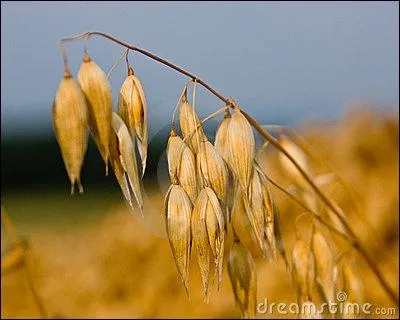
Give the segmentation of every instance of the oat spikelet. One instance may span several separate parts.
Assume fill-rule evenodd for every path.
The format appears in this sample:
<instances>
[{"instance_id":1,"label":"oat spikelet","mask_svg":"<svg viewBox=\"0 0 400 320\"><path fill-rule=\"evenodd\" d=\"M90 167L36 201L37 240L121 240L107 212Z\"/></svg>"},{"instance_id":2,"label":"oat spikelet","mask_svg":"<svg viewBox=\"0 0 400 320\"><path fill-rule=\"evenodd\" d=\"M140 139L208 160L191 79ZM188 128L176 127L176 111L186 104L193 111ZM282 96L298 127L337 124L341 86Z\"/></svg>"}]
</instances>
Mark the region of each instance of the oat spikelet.
<instances>
[{"instance_id":1,"label":"oat spikelet","mask_svg":"<svg viewBox=\"0 0 400 320\"><path fill-rule=\"evenodd\" d=\"M295 244L292 251L292 274L297 287L297 292L298 302L301 303L308 301L311 297L310 297L314 279L313 258L312 253L309 247L304 240L298 239Z\"/></svg>"},{"instance_id":2,"label":"oat spikelet","mask_svg":"<svg viewBox=\"0 0 400 320\"><path fill-rule=\"evenodd\" d=\"M343 311L343 318L350 319L355 319L359 318L363 316L362 309L361 313L356 311L356 308L352 307L356 303L360 305L365 304L364 293L364 289L362 281L354 266L351 261L347 261L342 265L343 283L343 291L347 294L347 298L344 302Z\"/></svg>"},{"instance_id":3,"label":"oat spikelet","mask_svg":"<svg viewBox=\"0 0 400 320\"><path fill-rule=\"evenodd\" d=\"M60 148L63 159L71 184L71 194L73 194L75 183L78 187L79 193L83 193L83 188L80 181L80 175L87 147L88 135L88 120L87 107L84 95L78 83L73 79L69 70L66 70L57 91L52 110L53 120L56 138Z\"/></svg>"},{"instance_id":4,"label":"oat spikelet","mask_svg":"<svg viewBox=\"0 0 400 320\"><path fill-rule=\"evenodd\" d=\"M197 154L200 142L207 140L207 139L201 126L198 116L194 113L193 106L189 103L187 99L186 90L182 96L179 106L179 111L180 125L182 133L185 138L190 135L192 136L186 140L189 146L195 154Z\"/></svg>"},{"instance_id":5,"label":"oat spikelet","mask_svg":"<svg viewBox=\"0 0 400 320\"><path fill-rule=\"evenodd\" d=\"M335 301L335 287L334 274L335 262L334 257L332 251L325 238L319 231L313 233L312 240L312 249L314 257L316 272L316 279L317 283L321 286L324 294L327 301Z\"/></svg>"},{"instance_id":6,"label":"oat spikelet","mask_svg":"<svg viewBox=\"0 0 400 320\"><path fill-rule=\"evenodd\" d=\"M255 165L254 168L249 190L251 210L251 218L249 217L257 237L261 249L266 256L267 252L267 245L270 249L275 259L276 251L274 229L274 218L270 192L268 185L268 180L259 167Z\"/></svg>"},{"instance_id":7,"label":"oat spikelet","mask_svg":"<svg viewBox=\"0 0 400 320\"><path fill-rule=\"evenodd\" d=\"M196 169L195 158L192 151L186 144L176 133L174 129L171 129L170 137L168 141L167 148L167 156L170 178L173 183L179 183L183 188L188 195L193 204L197 198L198 192Z\"/></svg>"},{"instance_id":8,"label":"oat spikelet","mask_svg":"<svg viewBox=\"0 0 400 320\"><path fill-rule=\"evenodd\" d=\"M259 166L256 163L254 167L255 174L257 174L262 188L263 205L265 226L264 224L265 235L273 255L274 259L276 259L276 246L275 223L275 211L272 194L269 185L268 178Z\"/></svg>"},{"instance_id":9,"label":"oat spikelet","mask_svg":"<svg viewBox=\"0 0 400 320\"><path fill-rule=\"evenodd\" d=\"M207 209L208 199L207 191L203 189L199 194L194 205L191 222L192 228L192 234L193 244L196 250L197 257L200 270L201 276L205 297L206 302L208 302L208 289L210 266L210 246L207 232L206 219L206 213Z\"/></svg>"},{"instance_id":10,"label":"oat spikelet","mask_svg":"<svg viewBox=\"0 0 400 320\"><path fill-rule=\"evenodd\" d=\"M243 199L243 193L238 183L236 183L232 208L231 213L231 221L232 227L235 232L241 243L247 247L252 247L255 238L254 231L247 215Z\"/></svg>"},{"instance_id":11,"label":"oat spikelet","mask_svg":"<svg viewBox=\"0 0 400 320\"><path fill-rule=\"evenodd\" d=\"M118 144L119 156L120 163L127 176L127 180L132 190L140 210L142 213L143 205L140 184L137 165L135 151L134 140L131 139L131 136L125 124L121 118L117 113L113 112L112 115L112 126L113 130L117 136Z\"/></svg>"},{"instance_id":12,"label":"oat spikelet","mask_svg":"<svg viewBox=\"0 0 400 320\"><path fill-rule=\"evenodd\" d=\"M133 138L136 138L139 152L142 162L142 178L145 171L147 158L148 136L147 113L147 100L141 83L134 73L132 68L129 66L128 74L121 87L118 100L118 113L125 122Z\"/></svg>"},{"instance_id":13,"label":"oat spikelet","mask_svg":"<svg viewBox=\"0 0 400 320\"><path fill-rule=\"evenodd\" d=\"M171 186L167 193L165 202L166 204L165 209L167 233L174 258L178 271L187 293L189 295L188 287L190 254L191 246L191 221L192 203L188 196L181 186L177 185L171 185Z\"/></svg>"},{"instance_id":14,"label":"oat spikelet","mask_svg":"<svg viewBox=\"0 0 400 320\"><path fill-rule=\"evenodd\" d=\"M110 138L110 163L118 183L120 187L126 201L131 209L133 209L133 205L132 198L127 175L121 163L121 154L119 148L119 143L117 134L113 131Z\"/></svg>"},{"instance_id":15,"label":"oat spikelet","mask_svg":"<svg viewBox=\"0 0 400 320\"><path fill-rule=\"evenodd\" d=\"M248 249L236 238L230 250L229 254L227 267L235 298L235 302L241 314L242 318L255 318L257 295L257 283L255 263Z\"/></svg>"},{"instance_id":16,"label":"oat spikelet","mask_svg":"<svg viewBox=\"0 0 400 320\"><path fill-rule=\"evenodd\" d=\"M210 246L214 257L215 267L216 272L218 275L218 290L221 286L222 280L222 273L223 261L225 238L225 226L224 215L217 197L215 193L211 188L206 187L202 190L205 190L207 194L206 215L206 228Z\"/></svg>"},{"instance_id":17,"label":"oat spikelet","mask_svg":"<svg viewBox=\"0 0 400 320\"><path fill-rule=\"evenodd\" d=\"M85 51L84 57L77 76L78 81L85 95L88 107L89 115L89 126L95 142L105 163L106 169L106 175L108 175L109 147L111 134L112 100L112 92L105 73L96 63L92 61L88 54Z\"/></svg>"},{"instance_id":18,"label":"oat spikelet","mask_svg":"<svg viewBox=\"0 0 400 320\"><path fill-rule=\"evenodd\" d=\"M255 141L252 129L248 121L242 114L237 107L234 112L229 123L227 134L228 135L229 155L229 163L234 176L239 182L245 193L247 193L250 182L254 157L255 151Z\"/></svg>"},{"instance_id":19,"label":"oat spikelet","mask_svg":"<svg viewBox=\"0 0 400 320\"><path fill-rule=\"evenodd\" d=\"M348 296L348 301L355 302L359 304L363 304L365 300L364 295L364 288L362 280L359 275L353 264L349 261L343 265L343 269L342 270L343 274L344 290Z\"/></svg>"},{"instance_id":20,"label":"oat spikelet","mask_svg":"<svg viewBox=\"0 0 400 320\"><path fill-rule=\"evenodd\" d=\"M209 187L213 190L220 201L225 205L226 203L226 199L228 183L228 169L223 159L214 146L209 141L205 141L200 143L200 147L199 151L197 155L197 165L199 178L201 187Z\"/></svg>"},{"instance_id":21,"label":"oat spikelet","mask_svg":"<svg viewBox=\"0 0 400 320\"><path fill-rule=\"evenodd\" d=\"M224 116L223 120L220 123L218 128L216 132L215 141L215 147L222 157L227 164L229 164L229 151L228 137L227 133L229 124L231 118L230 114L228 110L226 110Z\"/></svg>"}]
</instances>

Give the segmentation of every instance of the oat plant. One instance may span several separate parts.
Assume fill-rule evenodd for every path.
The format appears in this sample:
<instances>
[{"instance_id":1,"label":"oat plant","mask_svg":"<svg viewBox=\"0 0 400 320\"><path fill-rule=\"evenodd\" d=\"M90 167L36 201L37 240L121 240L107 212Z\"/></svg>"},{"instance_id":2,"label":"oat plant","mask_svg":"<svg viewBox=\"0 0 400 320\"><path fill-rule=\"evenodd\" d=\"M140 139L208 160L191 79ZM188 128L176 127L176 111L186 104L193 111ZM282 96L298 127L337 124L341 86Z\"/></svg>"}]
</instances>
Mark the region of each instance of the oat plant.
<instances>
[{"instance_id":1,"label":"oat plant","mask_svg":"<svg viewBox=\"0 0 400 320\"><path fill-rule=\"evenodd\" d=\"M188 78L173 112L170 136L166 145L169 175L171 184L165 197L164 217L168 237L179 276L188 295L190 294L189 278L191 261L198 263L205 301L209 301L211 292L221 287L223 267L226 263L236 305L242 317L256 316L257 286L256 266L248 245L256 246L268 262L275 263L282 258L293 280L299 302L313 304L335 300L338 289L344 287L350 292L352 301L363 301L362 281L358 278L352 262L355 256L364 259L389 297L397 304L398 295L386 280L384 275L357 236L339 205L323 191L317 182L303 147L293 135L279 127L279 139L270 134L277 128L261 125L232 98L226 98L203 80L189 72L145 50L101 32L86 32L80 35L62 39L60 44L64 67L64 73L53 104L54 128L73 193L75 184L83 192L80 176L89 130L105 163L107 174L109 162L127 203L134 211L144 211L140 183L146 169L148 136L148 107L144 88L128 59L129 52L136 52L175 70ZM124 47L127 74L121 85L117 111L113 111L112 96L107 74L89 56L87 42L95 35ZM279 215L279 206L271 190L274 186L301 205L310 221L308 239L299 232L293 248L287 248L284 243ZM291 192L272 179L260 164L262 150L267 147L277 149L282 169L297 191ZM201 85L223 103L223 107L201 120L197 112L196 87ZM69 70L65 42L85 40L81 67L75 80ZM217 130L215 143L211 142L202 127L205 121L218 116L223 116ZM348 244L348 251L337 257L337 242L343 240ZM257 150L255 133L263 138L265 143ZM326 314L300 315L307 317L333 316ZM136 148L140 156L140 161L135 157ZM176 111L179 115L175 122Z\"/></svg>"}]
</instances>

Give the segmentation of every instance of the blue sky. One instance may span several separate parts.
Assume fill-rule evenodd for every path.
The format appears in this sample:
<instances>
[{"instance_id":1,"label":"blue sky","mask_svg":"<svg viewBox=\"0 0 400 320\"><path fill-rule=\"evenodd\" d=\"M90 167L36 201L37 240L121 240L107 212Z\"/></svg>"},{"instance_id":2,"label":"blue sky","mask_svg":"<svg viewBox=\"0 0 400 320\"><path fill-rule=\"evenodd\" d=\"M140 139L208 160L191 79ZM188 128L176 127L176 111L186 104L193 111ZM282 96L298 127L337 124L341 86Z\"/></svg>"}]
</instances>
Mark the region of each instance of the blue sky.
<instances>
[{"instance_id":1,"label":"blue sky","mask_svg":"<svg viewBox=\"0 0 400 320\"><path fill-rule=\"evenodd\" d=\"M350 103L364 101L386 106L397 106L399 102L399 10L397 2L291 2L95 2L11 2L1 1L1 114L2 136L17 132L34 135L39 132L52 132L51 105L62 75L62 65L59 50L59 39L90 30L102 31L155 53L197 74L227 96L233 96L243 108L265 123L282 119L294 123L307 119L315 120L339 117ZM154 131L169 119L186 79L172 70L134 53L129 57L143 84L149 101L150 130ZM106 71L124 50L120 47L99 37L89 41L89 50L94 60ZM203 116L221 106L220 102L202 90L198 90L198 108ZM83 41L67 44L68 55L72 71L75 75L82 58ZM110 80L115 99L126 72L122 63L112 75Z\"/></svg>"}]
</instances>

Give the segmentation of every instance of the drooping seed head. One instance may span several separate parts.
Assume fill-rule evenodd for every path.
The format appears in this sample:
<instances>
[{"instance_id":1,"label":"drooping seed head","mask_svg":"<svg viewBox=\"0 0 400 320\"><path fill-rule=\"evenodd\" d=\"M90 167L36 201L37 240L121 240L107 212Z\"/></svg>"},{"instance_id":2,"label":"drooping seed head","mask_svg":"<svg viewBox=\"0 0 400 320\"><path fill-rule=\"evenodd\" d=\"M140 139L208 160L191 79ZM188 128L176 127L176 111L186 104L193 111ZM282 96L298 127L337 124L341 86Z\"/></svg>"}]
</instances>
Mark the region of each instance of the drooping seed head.
<instances>
[{"instance_id":1,"label":"drooping seed head","mask_svg":"<svg viewBox=\"0 0 400 320\"><path fill-rule=\"evenodd\" d=\"M207 232L206 217L208 198L207 192L204 188L199 194L194 205L192 216L192 234L193 244L196 250L197 258L200 270L201 277L206 301L208 301L208 289L210 266L210 245Z\"/></svg>"},{"instance_id":2,"label":"drooping seed head","mask_svg":"<svg viewBox=\"0 0 400 320\"><path fill-rule=\"evenodd\" d=\"M229 122L228 130L227 130L229 149L229 160L228 162L235 177L239 182L242 188L247 192L250 182L255 150L255 141L252 129L249 123L237 107L235 110Z\"/></svg>"},{"instance_id":3,"label":"drooping seed head","mask_svg":"<svg viewBox=\"0 0 400 320\"><path fill-rule=\"evenodd\" d=\"M275 259L276 251L275 246L274 223L274 219L271 198L268 185L268 180L261 170L255 166L253 172L249 190L250 203L249 218L257 238L260 248L266 256L268 244L272 252Z\"/></svg>"},{"instance_id":4,"label":"drooping seed head","mask_svg":"<svg viewBox=\"0 0 400 320\"><path fill-rule=\"evenodd\" d=\"M196 199L198 194L197 177L196 170L195 157L192 151L187 145L176 133L174 129L172 129L168 142L167 147L167 156L170 178L173 183L179 183L183 188L188 195L193 204Z\"/></svg>"},{"instance_id":5,"label":"drooping seed head","mask_svg":"<svg viewBox=\"0 0 400 320\"><path fill-rule=\"evenodd\" d=\"M115 176L123 194L126 201L130 208L133 209L133 205L130 188L129 187L129 183L127 175L121 163L121 154L120 154L118 138L115 132L113 131L110 137L110 163Z\"/></svg>"},{"instance_id":6,"label":"drooping seed head","mask_svg":"<svg viewBox=\"0 0 400 320\"><path fill-rule=\"evenodd\" d=\"M80 67L77 77L79 83L85 95L88 107L89 115L89 125L92 135L106 166L106 176L108 173L109 148L111 132L112 102L112 93L105 72L93 61L85 51L83 62Z\"/></svg>"},{"instance_id":7,"label":"drooping seed head","mask_svg":"<svg viewBox=\"0 0 400 320\"><path fill-rule=\"evenodd\" d=\"M229 254L227 267L235 298L235 302L243 318L255 318L257 296L257 284L255 263L248 249L238 240L235 240L231 248Z\"/></svg>"},{"instance_id":8,"label":"drooping seed head","mask_svg":"<svg viewBox=\"0 0 400 320\"><path fill-rule=\"evenodd\" d=\"M172 185L167 193L165 202L166 204L165 211L167 232L170 244L178 271L187 293L188 293L189 266L191 246L191 223L192 203L188 196L181 186L177 185Z\"/></svg>"},{"instance_id":9,"label":"drooping seed head","mask_svg":"<svg viewBox=\"0 0 400 320\"><path fill-rule=\"evenodd\" d=\"M134 74L132 68L129 68L128 74L121 87L118 100L118 113L125 122L133 138L136 137L140 156L142 161L142 177L145 171L147 158L148 136L147 113L147 100L141 83L138 78Z\"/></svg>"},{"instance_id":10,"label":"drooping seed head","mask_svg":"<svg viewBox=\"0 0 400 320\"><path fill-rule=\"evenodd\" d=\"M216 272L218 275L218 289L220 288L222 281L222 273L223 261L225 238L225 220L223 212L217 197L215 193L211 188L206 187L202 190L205 190L207 194L207 203L205 207L206 222L206 226L209 242L214 258Z\"/></svg>"},{"instance_id":11,"label":"drooping seed head","mask_svg":"<svg viewBox=\"0 0 400 320\"><path fill-rule=\"evenodd\" d=\"M63 159L71 184L71 194L73 194L75 184L77 184L81 194L83 190L80 180L80 175L87 147L88 135L88 118L87 107L84 95L78 83L72 77L69 71L66 70L64 77L61 81L57 91L52 110L53 120L56 138L60 148Z\"/></svg>"},{"instance_id":12,"label":"drooping seed head","mask_svg":"<svg viewBox=\"0 0 400 320\"><path fill-rule=\"evenodd\" d=\"M302 239L298 239L295 244L292 251L292 267L293 277L296 283L297 287L297 294L299 302L304 302L310 299L311 289L312 289L314 276L313 275L313 263L312 265L313 258L312 253L308 245Z\"/></svg>"},{"instance_id":13,"label":"drooping seed head","mask_svg":"<svg viewBox=\"0 0 400 320\"><path fill-rule=\"evenodd\" d=\"M335 285L334 276L335 260L331 249L326 239L319 231L313 233L312 240L312 249L314 257L317 282L321 285L325 296L328 301L334 301L335 297Z\"/></svg>"},{"instance_id":14,"label":"drooping seed head","mask_svg":"<svg viewBox=\"0 0 400 320\"><path fill-rule=\"evenodd\" d=\"M236 236L240 239L241 243L248 247L252 247L254 242L257 241L255 236L254 231L248 217L245 206L244 201L244 195L242 190L238 183L236 182L235 186L233 203L231 213L231 221L232 227L235 232Z\"/></svg>"},{"instance_id":15,"label":"drooping seed head","mask_svg":"<svg viewBox=\"0 0 400 320\"><path fill-rule=\"evenodd\" d=\"M226 163L228 164L229 158L229 148L228 137L227 133L229 124L231 118L230 114L228 110L226 110L223 120L220 123L218 128L216 132L215 141L215 147L218 151Z\"/></svg>"},{"instance_id":16,"label":"drooping seed head","mask_svg":"<svg viewBox=\"0 0 400 320\"><path fill-rule=\"evenodd\" d=\"M276 259L276 240L275 223L275 219L276 211L274 207L274 202L271 191L269 185L268 179L266 175L258 165L255 165L255 171L259 178L262 189L263 201L264 210L265 232L266 237L274 257Z\"/></svg>"},{"instance_id":17,"label":"drooping seed head","mask_svg":"<svg viewBox=\"0 0 400 320\"><path fill-rule=\"evenodd\" d=\"M140 210L142 213L143 203L141 192L140 184L135 151L134 140L132 140L131 136L125 124L121 118L117 113L113 112L112 115L112 128L117 136L118 144L118 148L120 155L120 163L127 176L127 180L132 190Z\"/></svg>"},{"instance_id":18,"label":"drooping seed head","mask_svg":"<svg viewBox=\"0 0 400 320\"><path fill-rule=\"evenodd\" d=\"M354 265L349 261L342 266L344 292L346 292L348 297L348 301L351 301L359 304L363 304L365 300L364 291L364 286L361 278Z\"/></svg>"},{"instance_id":19,"label":"drooping seed head","mask_svg":"<svg viewBox=\"0 0 400 320\"><path fill-rule=\"evenodd\" d=\"M180 102L179 109L180 125L182 133L185 138L190 136L186 141L189 146L195 154L197 154L199 147L200 142L207 140L203 130L200 124L200 120L195 112L193 107L188 101L186 96L186 92L185 92Z\"/></svg>"},{"instance_id":20,"label":"drooping seed head","mask_svg":"<svg viewBox=\"0 0 400 320\"><path fill-rule=\"evenodd\" d=\"M197 155L197 165L199 178L201 187L210 187L215 193L220 201L224 204L226 203L226 199L228 184L228 169L223 159L219 153L213 145L208 141L204 141L206 142L201 142L199 151Z\"/></svg>"}]
</instances>

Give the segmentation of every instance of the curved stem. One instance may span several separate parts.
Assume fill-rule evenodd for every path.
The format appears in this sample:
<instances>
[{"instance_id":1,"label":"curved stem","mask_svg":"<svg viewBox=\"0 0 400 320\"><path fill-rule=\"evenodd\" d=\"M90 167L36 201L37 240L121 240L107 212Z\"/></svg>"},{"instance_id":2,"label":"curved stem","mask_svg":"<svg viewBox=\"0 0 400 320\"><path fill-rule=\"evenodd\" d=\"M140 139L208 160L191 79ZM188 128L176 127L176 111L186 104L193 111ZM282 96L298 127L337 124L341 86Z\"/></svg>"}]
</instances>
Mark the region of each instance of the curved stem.
<instances>
[{"instance_id":1,"label":"curved stem","mask_svg":"<svg viewBox=\"0 0 400 320\"><path fill-rule=\"evenodd\" d=\"M113 71L119 64L124 57L126 58L127 56L127 52L128 54L129 49L126 49L123 53L114 63L109 70L106 75L106 77L108 80L110 76Z\"/></svg>"},{"instance_id":2,"label":"curved stem","mask_svg":"<svg viewBox=\"0 0 400 320\"><path fill-rule=\"evenodd\" d=\"M360 243L360 242L351 228L332 201L324 195L318 187L296 161L281 145L275 138L266 131L263 128L259 123L243 110L240 110L249 122L260 134L264 138L279 151L283 153L293 164L322 201L330 208L343 224L352 238L356 239L355 247L365 259L392 300L398 305L398 297L394 290L389 285L373 260L368 256L367 251ZM93 35L101 36L110 40L133 51L136 51L175 70L180 73L185 75L195 81L209 91L218 98L227 104L231 104L231 108L237 108L236 104L232 103L233 99L227 99L204 81L198 77L174 64L151 53L145 50L129 44L110 35L100 32L86 32L81 35L70 38L65 38L61 40L61 43L65 41L70 41L85 37L88 38Z\"/></svg>"},{"instance_id":3,"label":"curved stem","mask_svg":"<svg viewBox=\"0 0 400 320\"><path fill-rule=\"evenodd\" d=\"M136 51L173 69L189 77L194 81L201 85L221 100L227 103L227 99L222 95L205 82L198 77L191 73L177 66L172 63L153 54L145 50L129 44L116 38L110 35L100 32L86 32L79 36L76 36L76 38L81 37L89 37L93 35L96 35L104 37L108 39L133 51ZM72 40L72 38L65 38L60 41L68 41Z\"/></svg>"}]
</instances>

